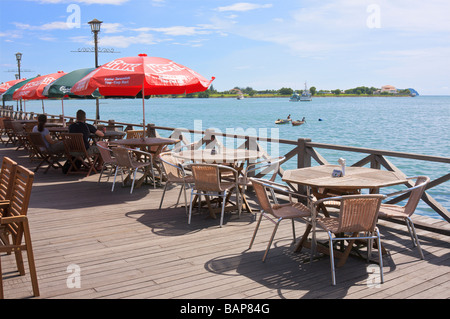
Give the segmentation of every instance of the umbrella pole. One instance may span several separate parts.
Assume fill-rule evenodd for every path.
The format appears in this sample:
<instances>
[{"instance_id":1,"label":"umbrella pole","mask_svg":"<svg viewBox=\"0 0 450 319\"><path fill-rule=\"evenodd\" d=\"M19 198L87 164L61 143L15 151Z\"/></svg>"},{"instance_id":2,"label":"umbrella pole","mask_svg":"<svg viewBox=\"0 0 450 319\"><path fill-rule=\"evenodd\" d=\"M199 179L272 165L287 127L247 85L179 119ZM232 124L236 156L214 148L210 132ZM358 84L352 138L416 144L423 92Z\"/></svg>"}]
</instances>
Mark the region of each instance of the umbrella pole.
<instances>
[{"instance_id":1,"label":"umbrella pole","mask_svg":"<svg viewBox=\"0 0 450 319\"><path fill-rule=\"evenodd\" d=\"M142 89L142 96L143 112L143 134L144 138L146 137L146 133L145 120L145 99L144 86L144 82L143 80Z\"/></svg>"},{"instance_id":2,"label":"umbrella pole","mask_svg":"<svg viewBox=\"0 0 450 319\"><path fill-rule=\"evenodd\" d=\"M61 98L62 106L62 114L63 126L65 126L64 111L64 102L63 104L64 97Z\"/></svg>"},{"instance_id":3,"label":"umbrella pole","mask_svg":"<svg viewBox=\"0 0 450 319\"><path fill-rule=\"evenodd\" d=\"M44 115L45 113L44 104L43 99L41 100L42 104L42 109Z\"/></svg>"}]
</instances>

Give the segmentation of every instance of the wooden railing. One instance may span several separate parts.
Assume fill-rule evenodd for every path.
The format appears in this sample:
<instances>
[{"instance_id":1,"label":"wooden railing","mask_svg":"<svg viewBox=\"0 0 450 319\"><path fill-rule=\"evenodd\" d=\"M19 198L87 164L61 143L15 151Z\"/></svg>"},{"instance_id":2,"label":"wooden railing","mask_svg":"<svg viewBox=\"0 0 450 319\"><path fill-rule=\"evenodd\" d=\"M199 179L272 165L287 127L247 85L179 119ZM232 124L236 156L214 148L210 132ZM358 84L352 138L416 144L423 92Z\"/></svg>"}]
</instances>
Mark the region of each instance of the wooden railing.
<instances>
[{"instance_id":1,"label":"wooden railing","mask_svg":"<svg viewBox=\"0 0 450 319\"><path fill-rule=\"evenodd\" d=\"M147 133L151 135L157 134L157 130L166 132L165 136L177 138L181 139L184 144L194 142L193 139L186 139L186 134L196 134L201 135L203 140L208 141L211 135L245 141L237 148L254 149L263 150L260 143L278 143L289 150L284 154L278 154L286 157L284 163L297 159L295 167L300 168L312 166L312 159L320 165L328 164L328 161L317 150L322 149L363 154L362 158L350 165L352 166L361 166L370 165L371 168L379 169L383 168L387 170L398 172L405 174L386 158L389 157L400 158L430 162L450 164L450 157L433 156L366 148L317 143L305 138L295 141L291 140L266 137L256 137L244 135L231 135L221 132L216 132L212 130L203 130L179 129L171 127L156 126L153 124L147 124ZM450 214L447 209L426 192L421 198L428 206L448 222L450 222ZM30 119L34 117L34 113L18 112L11 109L0 109L0 116L7 116L17 119ZM450 171L443 171L441 176L431 181L427 186L427 191L450 180ZM450 233L445 230L432 228L428 225L417 223L417 227L445 234ZM142 125L119 122L114 122L113 124L125 126L125 130L135 127L142 127ZM402 201L409 195L404 195L391 200L390 203L397 203ZM111 121L97 121L92 118L87 120L99 124L111 124ZM305 191L296 185L288 185L300 192ZM280 167L279 175L283 176L283 169ZM65 117L66 120L74 120L74 117ZM410 184L405 185L409 187L414 186ZM56 118L60 116L55 116L47 115Z\"/></svg>"}]
</instances>

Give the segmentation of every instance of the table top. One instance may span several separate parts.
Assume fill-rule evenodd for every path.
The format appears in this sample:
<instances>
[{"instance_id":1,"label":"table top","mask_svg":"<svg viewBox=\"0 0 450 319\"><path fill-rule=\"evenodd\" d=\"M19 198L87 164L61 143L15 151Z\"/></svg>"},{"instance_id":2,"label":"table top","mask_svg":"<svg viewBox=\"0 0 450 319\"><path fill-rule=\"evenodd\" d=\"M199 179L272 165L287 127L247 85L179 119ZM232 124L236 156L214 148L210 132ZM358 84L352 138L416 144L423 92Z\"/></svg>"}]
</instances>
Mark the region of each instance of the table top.
<instances>
[{"instance_id":1,"label":"table top","mask_svg":"<svg viewBox=\"0 0 450 319\"><path fill-rule=\"evenodd\" d=\"M125 139L109 142L112 144L119 145L123 145L135 147L151 146L162 145L174 144L180 141L178 139L166 138L148 137L146 138L139 138Z\"/></svg>"},{"instance_id":2,"label":"table top","mask_svg":"<svg viewBox=\"0 0 450 319\"><path fill-rule=\"evenodd\" d=\"M332 177L332 172L336 169L340 170L342 166L334 165L322 165L285 171L282 179L284 181L313 187L337 189L359 189L368 188L370 189L384 187L401 184L407 182L406 177L401 173L391 171L381 170L363 167L345 167L345 176L341 177Z\"/></svg>"},{"instance_id":3,"label":"table top","mask_svg":"<svg viewBox=\"0 0 450 319\"><path fill-rule=\"evenodd\" d=\"M199 149L197 150L187 150L179 152L174 152L173 155L174 157L186 160L192 160L196 162L201 162L218 164L223 163L233 163L246 160L255 160L261 157L263 153L255 150L237 149L224 149L214 154L211 154L212 149Z\"/></svg>"}]
</instances>

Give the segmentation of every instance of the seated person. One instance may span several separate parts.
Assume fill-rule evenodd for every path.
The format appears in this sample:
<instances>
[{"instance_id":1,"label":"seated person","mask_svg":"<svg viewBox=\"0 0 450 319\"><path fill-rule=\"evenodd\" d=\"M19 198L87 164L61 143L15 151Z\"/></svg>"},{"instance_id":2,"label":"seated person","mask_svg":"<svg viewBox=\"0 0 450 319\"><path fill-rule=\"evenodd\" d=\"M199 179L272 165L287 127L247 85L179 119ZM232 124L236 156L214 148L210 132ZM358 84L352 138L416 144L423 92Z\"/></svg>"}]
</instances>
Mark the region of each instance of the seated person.
<instances>
[{"instance_id":1,"label":"seated person","mask_svg":"<svg viewBox=\"0 0 450 319\"><path fill-rule=\"evenodd\" d=\"M45 126L45 125L47 121L47 116L44 114L42 114L38 116L38 125L33 127L32 132L40 132L43 137L44 142L49 150L53 153L60 153L64 152L64 145L62 141L54 140L51 136L49 131Z\"/></svg>"},{"instance_id":2,"label":"seated person","mask_svg":"<svg viewBox=\"0 0 450 319\"><path fill-rule=\"evenodd\" d=\"M94 126L85 122L86 120L86 113L82 110L78 110L76 116L76 122L71 124L69 127L69 133L83 133L83 139L87 152L91 155L95 153L99 153L98 149L96 145L90 145L89 140L91 133L101 137L105 136L103 132L99 130Z\"/></svg>"}]
</instances>

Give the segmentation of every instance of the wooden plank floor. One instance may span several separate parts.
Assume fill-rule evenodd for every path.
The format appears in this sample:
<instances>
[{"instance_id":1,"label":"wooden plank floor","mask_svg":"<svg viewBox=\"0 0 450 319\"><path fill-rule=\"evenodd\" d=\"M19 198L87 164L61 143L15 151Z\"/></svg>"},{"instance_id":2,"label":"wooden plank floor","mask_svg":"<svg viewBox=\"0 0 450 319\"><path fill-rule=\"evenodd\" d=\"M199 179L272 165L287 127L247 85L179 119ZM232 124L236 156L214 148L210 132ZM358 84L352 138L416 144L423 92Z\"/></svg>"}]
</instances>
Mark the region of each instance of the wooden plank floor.
<instances>
[{"instance_id":1,"label":"wooden plank floor","mask_svg":"<svg viewBox=\"0 0 450 319\"><path fill-rule=\"evenodd\" d=\"M205 218L205 214L196 214L188 226L184 207L174 208L179 188L169 191L162 210L158 209L163 188L142 187L129 194L130 189L119 186L111 193L112 180L97 183L98 175L87 177L76 175L67 176L53 169L44 175L41 169L36 175L28 213L30 220L34 250L41 294L40 298L76 299L85 298L132 298L167 299L171 298L208 299L226 298L235 299L274 299L325 298L333 299L450 298L450 237L418 230L426 260L420 260L417 250L413 249L405 226L381 221L380 225L383 243L390 253L384 259L385 283L376 287L371 280L370 265L360 258L350 257L346 265L337 269L337 286L331 286L329 258L325 256L310 262L307 248L299 254L292 252L292 235L290 222L281 223L266 263L261 260L273 227L270 222L263 222L252 249L248 247L255 225L254 217L247 213L239 217L227 213L223 229L218 227L220 221ZM29 275L19 276L15 271L14 257L2 254L1 258L3 271L5 298L12 299L31 298L32 293ZM0 146L0 158L7 155L32 170L37 163L29 160L26 152ZM70 287L73 269L79 269L80 287ZM448 223L416 216L421 219L448 227ZM304 223L298 222L296 231L299 237L304 231Z\"/></svg>"}]
</instances>

